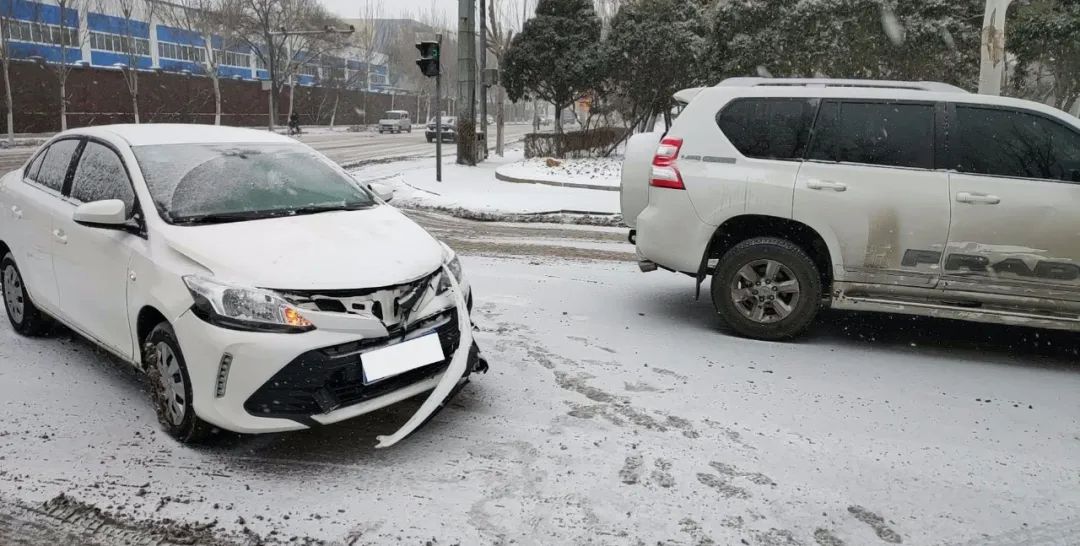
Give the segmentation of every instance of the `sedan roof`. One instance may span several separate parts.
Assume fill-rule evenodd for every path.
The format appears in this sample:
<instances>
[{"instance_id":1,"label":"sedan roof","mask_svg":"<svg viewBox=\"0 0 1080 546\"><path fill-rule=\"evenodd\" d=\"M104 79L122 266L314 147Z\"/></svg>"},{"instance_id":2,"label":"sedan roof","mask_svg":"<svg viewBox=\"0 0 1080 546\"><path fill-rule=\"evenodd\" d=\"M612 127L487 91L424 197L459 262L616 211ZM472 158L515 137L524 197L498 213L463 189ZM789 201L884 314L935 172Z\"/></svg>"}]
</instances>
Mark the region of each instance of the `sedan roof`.
<instances>
[{"instance_id":1,"label":"sedan roof","mask_svg":"<svg viewBox=\"0 0 1080 546\"><path fill-rule=\"evenodd\" d=\"M123 124L96 126L68 131L64 135L83 135L122 139L132 146L205 143L297 143L292 139L270 131L235 127L191 124L150 124Z\"/></svg>"}]
</instances>

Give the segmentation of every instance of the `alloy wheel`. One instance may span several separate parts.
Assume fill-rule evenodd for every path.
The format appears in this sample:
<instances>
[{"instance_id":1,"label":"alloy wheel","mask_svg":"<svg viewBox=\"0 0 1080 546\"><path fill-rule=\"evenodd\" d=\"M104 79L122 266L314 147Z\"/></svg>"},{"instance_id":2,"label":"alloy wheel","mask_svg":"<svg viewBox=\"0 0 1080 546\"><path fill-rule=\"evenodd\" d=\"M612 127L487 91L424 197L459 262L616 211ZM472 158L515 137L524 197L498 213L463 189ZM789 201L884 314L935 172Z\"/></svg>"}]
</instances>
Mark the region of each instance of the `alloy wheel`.
<instances>
[{"instance_id":1,"label":"alloy wheel","mask_svg":"<svg viewBox=\"0 0 1080 546\"><path fill-rule=\"evenodd\" d=\"M772 323L785 319L794 311L799 302L801 287L794 273L786 266L778 261L767 259L752 261L739 269L731 283L731 297L736 309L745 317L757 323Z\"/></svg>"}]
</instances>

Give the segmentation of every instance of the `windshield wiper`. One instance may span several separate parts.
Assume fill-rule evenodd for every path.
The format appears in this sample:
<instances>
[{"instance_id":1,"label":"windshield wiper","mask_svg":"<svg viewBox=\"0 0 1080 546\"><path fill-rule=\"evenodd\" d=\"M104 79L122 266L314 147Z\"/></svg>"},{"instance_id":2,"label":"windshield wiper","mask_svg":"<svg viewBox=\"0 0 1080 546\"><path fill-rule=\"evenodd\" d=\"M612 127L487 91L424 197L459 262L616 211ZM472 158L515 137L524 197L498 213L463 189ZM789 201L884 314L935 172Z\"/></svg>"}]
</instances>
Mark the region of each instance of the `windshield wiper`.
<instances>
[{"instance_id":1,"label":"windshield wiper","mask_svg":"<svg viewBox=\"0 0 1080 546\"><path fill-rule=\"evenodd\" d=\"M366 209L371 207L374 203L352 203L346 204L314 205L288 209L278 209L255 211L245 211L222 213L215 213L181 217L172 219L173 223L179 225L194 225L228 223L263 219L315 214L326 212L345 211Z\"/></svg>"}]
</instances>

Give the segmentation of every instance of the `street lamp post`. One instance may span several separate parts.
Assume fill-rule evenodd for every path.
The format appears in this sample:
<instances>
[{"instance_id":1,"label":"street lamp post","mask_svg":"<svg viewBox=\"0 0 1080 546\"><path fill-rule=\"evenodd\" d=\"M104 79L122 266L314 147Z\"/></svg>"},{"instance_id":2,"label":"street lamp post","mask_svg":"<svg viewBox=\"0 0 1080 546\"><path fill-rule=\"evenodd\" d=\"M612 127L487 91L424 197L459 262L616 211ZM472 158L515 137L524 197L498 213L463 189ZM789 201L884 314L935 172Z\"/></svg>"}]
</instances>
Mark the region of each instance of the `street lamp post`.
<instances>
[{"instance_id":1,"label":"street lamp post","mask_svg":"<svg viewBox=\"0 0 1080 546\"><path fill-rule=\"evenodd\" d=\"M987 0L983 26L982 30L980 74L979 81L979 94L1000 95L1006 59L1005 42L1005 24L1007 8L1014 0Z\"/></svg>"}]
</instances>

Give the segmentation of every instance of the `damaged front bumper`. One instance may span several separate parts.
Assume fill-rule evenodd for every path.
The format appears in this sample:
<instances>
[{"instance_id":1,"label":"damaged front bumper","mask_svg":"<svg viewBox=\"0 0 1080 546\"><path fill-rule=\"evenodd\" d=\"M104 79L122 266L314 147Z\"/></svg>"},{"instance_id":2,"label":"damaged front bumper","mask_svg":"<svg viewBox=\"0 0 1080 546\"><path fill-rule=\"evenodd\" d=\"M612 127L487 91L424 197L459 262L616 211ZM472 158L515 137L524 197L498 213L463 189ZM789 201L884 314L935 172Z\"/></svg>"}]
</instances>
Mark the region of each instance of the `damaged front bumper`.
<instances>
[{"instance_id":1,"label":"damaged front bumper","mask_svg":"<svg viewBox=\"0 0 1080 546\"><path fill-rule=\"evenodd\" d=\"M408 436L434 415L467 381L470 374L488 369L474 342L465 288L452 279L452 307L387 335L387 330L362 332L359 340L355 328L322 328L300 335L239 332L219 329L186 312L174 325L193 381L193 403L197 414L206 421L224 429L244 433L278 432L304 429L350 419L430 391L430 395L413 417L396 433L379 439L379 447L388 447ZM436 333L446 359L365 385L361 356L369 351ZM230 364L223 377L219 364L227 354Z\"/></svg>"}]
</instances>

